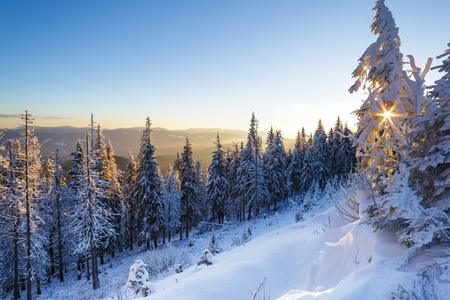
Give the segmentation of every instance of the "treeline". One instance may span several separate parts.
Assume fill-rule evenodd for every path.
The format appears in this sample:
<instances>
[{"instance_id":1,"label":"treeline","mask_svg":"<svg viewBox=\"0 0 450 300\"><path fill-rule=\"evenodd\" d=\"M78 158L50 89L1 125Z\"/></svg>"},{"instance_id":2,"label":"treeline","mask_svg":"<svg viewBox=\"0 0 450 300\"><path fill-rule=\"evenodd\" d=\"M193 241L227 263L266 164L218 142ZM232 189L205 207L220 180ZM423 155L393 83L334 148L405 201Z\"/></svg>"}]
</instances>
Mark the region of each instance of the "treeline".
<instances>
[{"instance_id":1,"label":"treeline","mask_svg":"<svg viewBox=\"0 0 450 300\"><path fill-rule=\"evenodd\" d=\"M63 283L65 271L77 267L79 280L83 271L95 290L99 285L98 263L103 264L105 254L112 256L118 251L144 245L149 249L158 247L159 242L171 241L174 235L187 238L191 230L201 222L223 223L227 220L235 219L241 221L257 215L263 210L276 210L279 203L289 198L300 200L310 189L324 189L328 181L345 179L355 164L355 151L348 136L351 132L339 119L327 135L320 120L314 134L307 135L304 129L298 132L294 148L286 152L281 131L270 129L264 143L258 132L258 122L253 113L246 143L235 144L233 149L224 149L217 134L216 147L209 166L202 166L200 161L194 162L192 148L188 138L183 149L163 177L156 159L149 117L141 138L139 155L135 158L131 155L124 175L116 166L112 144L105 144L100 125L95 126L91 117L91 129L84 140L79 140L71 157L72 167L67 173L63 171L61 155L58 150L49 159L41 160L37 138L33 134L33 117L27 112L23 115L24 127L22 140L4 140L3 147L5 155L1 157L0 200L0 223L2 227L0 234L0 287L3 295L12 291L14 300L19 298L21 289L27 291L27 298L31 299L34 285L37 293L41 294L41 280L50 283L55 277Z\"/></svg>"}]
</instances>

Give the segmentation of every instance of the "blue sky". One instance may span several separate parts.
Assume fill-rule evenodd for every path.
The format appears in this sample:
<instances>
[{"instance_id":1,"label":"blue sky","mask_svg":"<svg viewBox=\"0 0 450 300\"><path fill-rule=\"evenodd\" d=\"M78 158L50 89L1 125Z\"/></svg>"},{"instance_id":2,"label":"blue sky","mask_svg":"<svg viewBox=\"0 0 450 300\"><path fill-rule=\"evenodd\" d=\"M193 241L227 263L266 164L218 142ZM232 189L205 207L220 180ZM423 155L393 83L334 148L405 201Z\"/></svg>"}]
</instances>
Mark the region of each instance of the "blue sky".
<instances>
[{"instance_id":1,"label":"blue sky","mask_svg":"<svg viewBox=\"0 0 450 300\"><path fill-rule=\"evenodd\" d=\"M105 1L22 1L2 0L0 4L0 127L15 127L21 119L11 117L29 109L36 117L35 126L87 126L91 112L104 128L145 126L145 119L148 114L154 126L176 129L211 127L248 129L252 110L260 122L260 129L266 130L272 125L291 137L303 125L308 132L314 129L321 117L327 129L333 125L338 115L352 126L356 120L350 113L360 106L364 94L350 95L347 91L352 83L351 74L364 50L377 38L368 29L374 16L373 1L352 0L346 1L323 0L319 1L281 0L275 1L217 0L199 1ZM399 27L403 54L413 54L420 66L424 66L427 57L441 54L450 40L447 15L450 10L450 0L387 0L386 5L390 8ZM428 78L429 84L440 76L434 72Z\"/></svg>"}]
</instances>

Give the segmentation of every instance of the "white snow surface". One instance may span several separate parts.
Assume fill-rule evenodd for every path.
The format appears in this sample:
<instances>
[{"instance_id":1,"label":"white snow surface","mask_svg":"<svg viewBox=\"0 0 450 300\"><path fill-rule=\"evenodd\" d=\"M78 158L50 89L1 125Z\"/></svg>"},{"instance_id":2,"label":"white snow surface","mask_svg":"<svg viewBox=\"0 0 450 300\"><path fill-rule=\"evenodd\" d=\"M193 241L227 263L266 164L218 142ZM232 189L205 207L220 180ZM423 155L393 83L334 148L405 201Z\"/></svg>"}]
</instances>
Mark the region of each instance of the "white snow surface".
<instances>
[{"instance_id":1,"label":"white snow surface","mask_svg":"<svg viewBox=\"0 0 450 300\"><path fill-rule=\"evenodd\" d=\"M196 264L211 237L211 232L200 234L193 233L190 239L194 246L188 248L188 241L175 239L172 243L173 249L182 249L190 254L192 265L180 273L169 272L156 278L150 278L156 292L143 298L134 295L126 285L129 269L136 259L146 259L146 248L138 249L131 253L126 251L112 259L100 268L101 288L93 292L91 283L86 281L83 272L83 280L77 281L75 275L66 277L66 283L45 284L43 294L36 299L180 299L192 300L223 299L244 300L251 299L253 293L265 278L265 285L255 299L279 299L283 300L306 299L390 299L400 283L406 290L412 290L414 282L420 278L416 275L426 264L430 264L433 249L416 257L406 269L398 270L398 263L405 248L397 243L395 235L385 230L374 232L372 227L358 223L344 224L333 206L327 201L320 201L321 205L304 214L304 221L295 224L294 217L298 207L285 207L278 213L266 212L266 218L260 217L249 222L232 222L227 226L215 230L217 244L224 250L214 256L214 264L208 266ZM240 237L244 226L250 226L252 233L248 242L239 246L232 246L233 238ZM439 280L442 290L441 299L448 299L450 292L450 281ZM164 251L162 246L152 251Z\"/></svg>"}]
</instances>

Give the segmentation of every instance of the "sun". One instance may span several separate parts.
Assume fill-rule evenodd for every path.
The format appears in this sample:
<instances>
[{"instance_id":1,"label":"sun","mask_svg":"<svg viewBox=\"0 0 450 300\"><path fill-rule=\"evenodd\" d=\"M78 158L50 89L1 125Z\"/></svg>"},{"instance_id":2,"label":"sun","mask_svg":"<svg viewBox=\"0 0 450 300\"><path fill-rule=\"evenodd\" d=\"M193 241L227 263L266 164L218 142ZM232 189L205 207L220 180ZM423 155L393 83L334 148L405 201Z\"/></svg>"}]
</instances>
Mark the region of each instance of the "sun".
<instances>
[{"instance_id":1,"label":"sun","mask_svg":"<svg viewBox=\"0 0 450 300\"><path fill-rule=\"evenodd\" d=\"M387 111L386 109L382 115L384 118L385 119L391 119L391 116L392 118L395 114L392 113L392 109Z\"/></svg>"},{"instance_id":2,"label":"sun","mask_svg":"<svg viewBox=\"0 0 450 300\"><path fill-rule=\"evenodd\" d=\"M393 107L390 109L383 108L383 113L376 114L376 115L384 117L382 121L387 121L385 120L391 121L391 118L398 116L398 114L395 114L393 111L394 108Z\"/></svg>"}]
</instances>

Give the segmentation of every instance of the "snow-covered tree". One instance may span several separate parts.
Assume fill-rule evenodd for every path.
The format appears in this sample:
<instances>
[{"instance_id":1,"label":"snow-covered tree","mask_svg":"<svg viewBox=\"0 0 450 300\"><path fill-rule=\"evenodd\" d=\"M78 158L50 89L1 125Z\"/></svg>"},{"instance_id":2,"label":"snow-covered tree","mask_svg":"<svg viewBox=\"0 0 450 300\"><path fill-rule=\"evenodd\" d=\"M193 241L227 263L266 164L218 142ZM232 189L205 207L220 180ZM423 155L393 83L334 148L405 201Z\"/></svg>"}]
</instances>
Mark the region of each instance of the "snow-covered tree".
<instances>
[{"instance_id":1,"label":"snow-covered tree","mask_svg":"<svg viewBox=\"0 0 450 300\"><path fill-rule=\"evenodd\" d=\"M0 222L2 229L0 232L0 239L2 242L2 250L1 255L3 258L2 263L3 267L0 271L2 280L1 285L7 286L13 284L13 297L15 300L20 297L19 278L25 276L23 271L24 267L23 254L25 251L25 247L23 230L25 209L23 199L23 181L22 174L23 166L21 158L20 160L21 146L18 140L10 140L5 141L6 155L1 162L1 174L0 205Z\"/></svg>"},{"instance_id":2,"label":"snow-covered tree","mask_svg":"<svg viewBox=\"0 0 450 300\"><path fill-rule=\"evenodd\" d=\"M342 134L342 138L339 144L339 147L336 152L336 169L340 171L338 173L341 178L344 178L349 175L354 168L356 164L356 150L350 138L349 137L352 133L346 123Z\"/></svg>"},{"instance_id":3,"label":"snow-covered tree","mask_svg":"<svg viewBox=\"0 0 450 300\"><path fill-rule=\"evenodd\" d=\"M86 133L86 161L85 174L82 178L77 200L71 222L70 229L75 238L75 253L86 254L90 252L92 267L92 279L93 289L97 289L100 285L98 275L98 265L97 261L98 255L98 249L103 249L107 248L111 237L116 235L115 229L113 225L110 221L112 218L111 211L105 207L104 195L101 188L104 184L94 167L94 163L91 157L89 149L90 149L89 143L90 137Z\"/></svg>"},{"instance_id":4,"label":"snow-covered tree","mask_svg":"<svg viewBox=\"0 0 450 300\"><path fill-rule=\"evenodd\" d=\"M197 210L193 216L193 221L192 225L196 226L195 225L202 220L207 219L207 216L210 215L209 211L209 207L207 199L207 194L208 172L208 166L203 167L201 161L202 160L197 160L195 164L195 186L196 190L195 201Z\"/></svg>"},{"instance_id":5,"label":"snow-covered tree","mask_svg":"<svg viewBox=\"0 0 450 300\"><path fill-rule=\"evenodd\" d=\"M302 193L304 194L308 192L312 186L314 182L314 178L313 169L314 168L313 163L314 163L313 158L312 145L313 147L313 138L311 134L307 137L307 141L305 145L305 154L302 163L300 180L301 188Z\"/></svg>"},{"instance_id":6,"label":"snow-covered tree","mask_svg":"<svg viewBox=\"0 0 450 300\"><path fill-rule=\"evenodd\" d=\"M21 157L23 161L23 169L22 173L24 182L23 198L25 209L25 220L24 220L26 251L25 257L26 263L26 277L27 299L31 299L32 295L31 286L32 288L32 279L36 278L38 294L40 293L40 277L45 273L46 255L43 244L44 242L44 234L42 230L42 220L40 215L39 202L39 189L41 165L40 158L40 147L37 138L34 134L34 128L32 125L35 118L27 111L22 116L22 120L24 121L23 142Z\"/></svg>"},{"instance_id":7,"label":"snow-covered tree","mask_svg":"<svg viewBox=\"0 0 450 300\"><path fill-rule=\"evenodd\" d=\"M243 220L243 212L241 206L242 202L239 196L238 179L238 171L240 163L240 149L238 145L239 144L235 144L235 149L230 151L228 157L229 162L227 166L227 198L230 208L234 208L236 215L237 220Z\"/></svg>"},{"instance_id":8,"label":"snow-covered tree","mask_svg":"<svg viewBox=\"0 0 450 300\"><path fill-rule=\"evenodd\" d=\"M51 274L55 273L54 269L58 267L58 275L60 282L64 282L64 266L67 261L68 251L67 232L67 228L69 220L70 211L69 192L66 186L64 172L61 165L61 160L59 152L57 148L53 162L51 176L52 180L49 192L46 196L47 198L45 202L47 205L44 209L48 211L49 218L46 218L46 224L49 229L50 254L51 266Z\"/></svg>"},{"instance_id":9,"label":"snow-covered tree","mask_svg":"<svg viewBox=\"0 0 450 300\"><path fill-rule=\"evenodd\" d=\"M227 182L227 175L225 155L223 148L220 142L219 133L217 133L217 140L215 143L218 149L213 152L213 157L208 169L208 174L209 176L207 186L207 198L212 214L212 218L217 219L218 223L223 223L225 215L225 205Z\"/></svg>"},{"instance_id":10,"label":"snow-covered tree","mask_svg":"<svg viewBox=\"0 0 450 300\"><path fill-rule=\"evenodd\" d=\"M167 230L168 240L170 244L172 234L176 232L181 226L180 218L181 214L181 199L180 182L178 173L169 165L166 173L164 177L163 186L163 196L164 210L164 225L165 233Z\"/></svg>"},{"instance_id":11,"label":"snow-covered tree","mask_svg":"<svg viewBox=\"0 0 450 300\"><path fill-rule=\"evenodd\" d=\"M330 162L330 151L329 146L327 142L327 137L322 124L321 120L319 120L317 129L314 134L314 140L313 145L311 151L313 170L313 175L314 181L316 181L321 189L325 188L327 182L331 179Z\"/></svg>"},{"instance_id":12,"label":"snow-covered tree","mask_svg":"<svg viewBox=\"0 0 450 300\"><path fill-rule=\"evenodd\" d=\"M241 151L240 164L238 172L240 189L240 194L247 207L248 220L251 220L252 209L256 215L259 211L259 207L263 202L265 196L264 181L264 172L263 168L261 144L262 144L261 138L258 135L258 122L253 112L249 132L245 148Z\"/></svg>"},{"instance_id":13,"label":"snow-covered tree","mask_svg":"<svg viewBox=\"0 0 450 300\"><path fill-rule=\"evenodd\" d=\"M292 152L292 157L290 162L288 166L288 183L289 189L291 196L297 195L297 196L304 192L302 188L301 181L301 175L302 177L301 171L304 158L305 154L306 138L305 128L302 128L302 132L298 131L295 142L294 149Z\"/></svg>"},{"instance_id":14,"label":"snow-covered tree","mask_svg":"<svg viewBox=\"0 0 450 300\"><path fill-rule=\"evenodd\" d=\"M150 294L155 292L154 286L150 283L149 279L149 275L145 265L142 260L136 260L134 264L130 268L130 270L127 283L127 287L131 288L137 296L142 297L146 297Z\"/></svg>"},{"instance_id":15,"label":"snow-covered tree","mask_svg":"<svg viewBox=\"0 0 450 300\"><path fill-rule=\"evenodd\" d=\"M277 202L284 199L287 193L287 175L286 171L287 167L286 160L286 154L285 150L282 136L280 130L276 130L272 141L267 151L267 159L265 163L266 177L266 187L269 198L268 209L272 203L274 211L278 210L277 209Z\"/></svg>"},{"instance_id":16,"label":"snow-covered tree","mask_svg":"<svg viewBox=\"0 0 450 300\"><path fill-rule=\"evenodd\" d=\"M423 198L423 203L425 207L435 207L440 210L447 211L450 209L450 202L448 198L450 194L450 96L450 43L448 43L449 48L441 55L437 58L445 58L441 65L432 68L444 73L441 79L437 80L434 85L430 87L430 92L429 97L422 114L414 118L411 122L413 128L407 136L408 140L408 156L411 175L409 179L411 185L418 195Z\"/></svg>"},{"instance_id":17,"label":"snow-covered tree","mask_svg":"<svg viewBox=\"0 0 450 300\"><path fill-rule=\"evenodd\" d=\"M138 237L138 217L137 217L139 205L135 196L136 192L136 185L135 187L137 168L137 163L132 155L130 155L127 165L125 173L124 182L124 201L125 211L124 216L126 224L126 230L125 230L130 250L133 250L133 246Z\"/></svg>"},{"instance_id":18,"label":"snow-covered tree","mask_svg":"<svg viewBox=\"0 0 450 300\"><path fill-rule=\"evenodd\" d=\"M403 56L400 50L400 40L397 27L390 11L385 5L384 0L377 0L374 9L377 13L371 26L372 32L377 36L377 40L369 46L359 60L359 64L352 74L356 81L354 85L349 89L350 93L357 91L362 87L368 90L369 95L361 107L355 112L358 117L358 129L354 136L357 147L357 153L361 158L362 167L369 170L371 176L375 176L375 182L380 182L382 178L391 175L396 169L399 162L404 162L406 154L403 148L406 144L405 134L408 130L408 118L420 114L424 99L423 95L424 89L424 77L429 69L430 59L423 73L415 66L414 59L409 55L413 78L408 77L407 73L403 70Z\"/></svg>"},{"instance_id":19,"label":"snow-covered tree","mask_svg":"<svg viewBox=\"0 0 450 300\"><path fill-rule=\"evenodd\" d=\"M146 119L146 127L141 138L141 144L139 156L139 162L136 177L136 196L139 203L139 213L138 217L139 221L142 225L140 232L141 239L147 242L147 247L150 247L149 239L152 239L156 249L157 245L157 238L163 224L163 215L164 209L162 199L162 181L159 164L157 163L155 155L156 148L152 143L152 136L151 123L149 118Z\"/></svg>"},{"instance_id":20,"label":"snow-covered tree","mask_svg":"<svg viewBox=\"0 0 450 300\"><path fill-rule=\"evenodd\" d=\"M182 203L182 220L186 234L186 238L190 237L189 236L190 225L193 221L194 215L198 213L198 209L196 203L196 196L197 192L196 187L196 178L195 165L194 165L192 148L188 138L186 138L186 143L181 158L181 162L180 181L181 183L180 188L182 195L181 201ZM179 236L182 237L181 231Z\"/></svg>"}]
</instances>

